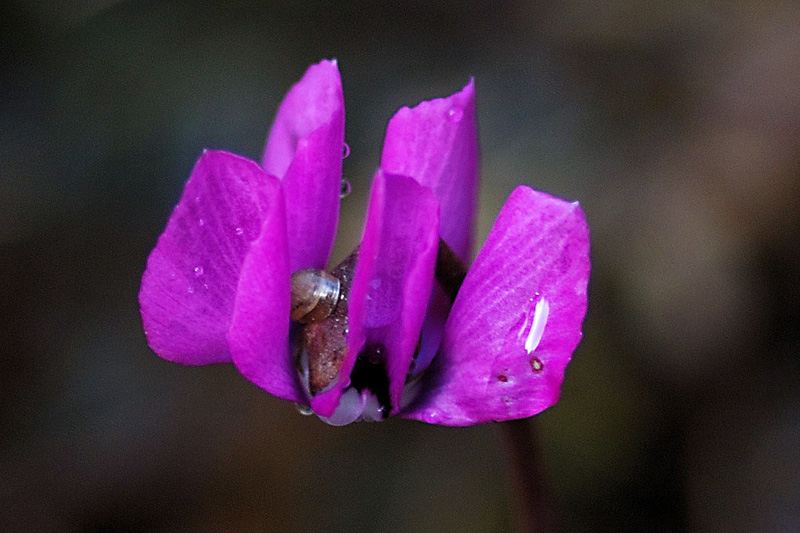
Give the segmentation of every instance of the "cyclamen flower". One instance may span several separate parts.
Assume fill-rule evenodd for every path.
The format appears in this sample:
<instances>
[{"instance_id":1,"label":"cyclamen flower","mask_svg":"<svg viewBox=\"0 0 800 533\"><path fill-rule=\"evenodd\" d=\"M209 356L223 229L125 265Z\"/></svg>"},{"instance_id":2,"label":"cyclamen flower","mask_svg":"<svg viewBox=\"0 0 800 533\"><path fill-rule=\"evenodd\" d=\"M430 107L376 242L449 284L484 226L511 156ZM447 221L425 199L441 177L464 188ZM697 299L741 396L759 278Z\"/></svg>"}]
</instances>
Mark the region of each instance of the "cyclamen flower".
<instances>
[{"instance_id":1,"label":"cyclamen flower","mask_svg":"<svg viewBox=\"0 0 800 533\"><path fill-rule=\"evenodd\" d=\"M344 108L340 77L335 60L312 65L281 104L267 142L262 164L222 151L203 152L165 229L149 258L138 298L149 346L164 359L190 365L230 362L249 380L273 395L303 405L333 425L396 416L445 425L466 425L528 417L556 403L567 364L580 339L589 270L588 229L580 207L522 186L513 191L452 303L435 279L449 275L443 260L449 250L464 263L470 258L478 182L478 156L473 83L454 95L401 109L389 123L380 166L372 186L362 242L356 253L331 272L341 285L323 320L305 325L291 321L293 272L325 268L331 251L338 218L344 139Z\"/></svg>"}]
</instances>

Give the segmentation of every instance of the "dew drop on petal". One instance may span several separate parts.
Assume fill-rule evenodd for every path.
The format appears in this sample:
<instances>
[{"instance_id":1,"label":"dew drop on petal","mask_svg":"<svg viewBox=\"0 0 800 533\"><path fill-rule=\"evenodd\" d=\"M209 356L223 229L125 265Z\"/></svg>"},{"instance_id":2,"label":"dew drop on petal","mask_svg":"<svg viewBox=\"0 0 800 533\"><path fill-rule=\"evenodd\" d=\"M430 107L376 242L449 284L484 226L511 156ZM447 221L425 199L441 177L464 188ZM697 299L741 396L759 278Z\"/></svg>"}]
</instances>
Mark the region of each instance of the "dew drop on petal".
<instances>
[{"instance_id":1,"label":"dew drop on petal","mask_svg":"<svg viewBox=\"0 0 800 533\"><path fill-rule=\"evenodd\" d=\"M198 225L202 227L203 225L204 227L205 223L204 219L200 218L199 220L198 218Z\"/></svg>"},{"instance_id":2,"label":"dew drop on petal","mask_svg":"<svg viewBox=\"0 0 800 533\"><path fill-rule=\"evenodd\" d=\"M204 271L203 267L201 266L197 266L193 268L194 275L195 277L199 277L203 275Z\"/></svg>"},{"instance_id":3,"label":"dew drop on petal","mask_svg":"<svg viewBox=\"0 0 800 533\"><path fill-rule=\"evenodd\" d=\"M537 357L533 357L530 361L531 367L534 372L539 372L543 370L544 366L543 362L538 358Z\"/></svg>"},{"instance_id":4,"label":"dew drop on petal","mask_svg":"<svg viewBox=\"0 0 800 533\"><path fill-rule=\"evenodd\" d=\"M235 233L238 237L239 236L243 235L244 231L241 227L236 227L235 229Z\"/></svg>"},{"instance_id":5,"label":"dew drop on petal","mask_svg":"<svg viewBox=\"0 0 800 533\"><path fill-rule=\"evenodd\" d=\"M541 298L536 304L530 329L524 344L525 349L528 354L532 353L538 346L542 339L549 315L550 308L549 303L545 298Z\"/></svg>"},{"instance_id":6,"label":"dew drop on petal","mask_svg":"<svg viewBox=\"0 0 800 533\"><path fill-rule=\"evenodd\" d=\"M343 143L343 159L347 158L350 154L351 148L350 150L350 146L346 143Z\"/></svg>"},{"instance_id":7,"label":"dew drop on petal","mask_svg":"<svg viewBox=\"0 0 800 533\"><path fill-rule=\"evenodd\" d=\"M459 108L451 108L448 112L448 119L452 121L453 122L460 122L463 117L463 110Z\"/></svg>"},{"instance_id":8,"label":"dew drop on petal","mask_svg":"<svg viewBox=\"0 0 800 533\"><path fill-rule=\"evenodd\" d=\"M295 404L295 409L296 407L297 412L304 416L309 416L313 414L314 413L311 407L305 405L299 404Z\"/></svg>"},{"instance_id":9,"label":"dew drop on petal","mask_svg":"<svg viewBox=\"0 0 800 533\"><path fill-rule=\"evenodd\" d=\"M195 288L193 286L189 286L187 289L187 291L189 294L193 294L195 292Z\"/></svg>"},{"instance_id":10,"label":"dew drop on petal","mask_svg":"<svg viewBox=\"0 0 800 533\"><path fill-rule=\"evenodd\" d=\"M340 193L340 197L341 199L345 198L351 194L352 188L350 182L346 179L342 179L341 184Z\"/></svg>"}]
</instances>

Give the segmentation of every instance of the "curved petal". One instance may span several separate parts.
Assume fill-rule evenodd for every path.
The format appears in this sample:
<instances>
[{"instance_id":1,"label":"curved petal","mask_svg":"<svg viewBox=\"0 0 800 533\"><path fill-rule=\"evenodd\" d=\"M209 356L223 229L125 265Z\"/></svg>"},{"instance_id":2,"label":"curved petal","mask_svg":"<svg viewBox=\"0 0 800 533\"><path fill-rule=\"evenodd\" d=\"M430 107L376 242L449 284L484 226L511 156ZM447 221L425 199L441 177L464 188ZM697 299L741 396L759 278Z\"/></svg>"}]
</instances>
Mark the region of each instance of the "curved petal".
<instances>
[{"instance_id":1,"label":"curved petal","mask_svg":"<svg viewBox=\"0 0 800 533\"><path fill-rule=\"evenodd\" d=\"M290 309L291 305L289 260L284 205L283 201L274 201L265 215L259 237L253 242L242 266L228 339L233 361L241 373L249 380L277 397L297 402L306 400L298 381L298 375L289 348ZM281 194L276 194L277 200L282 200Z\"/></svg>"},{"instance_id":2,"label":"curved petal","mask_svg":"<svg viewBox=\"0 0 800 533\"><path fill-rule=\"evenodd\" d=\"M427 422L455 426L529 417L557 402L566 366L581 337L581 324L586 312L589 269L589 235L584 215L577 203L569 203L521 186L511 194L468 274L454 304L446 326L442 350L429 370L426 392L403 416Z\"/></svg>"},{"instance_id":3,"label":"curved petal","mask_svg":"<svg viewBox=\"0 0 800 533\"><path fill-rule=\"evenodd\" d=\"M335 236L339 213L344 137L344 106L341 82L336 60L321 62L310 67L302 78L287 94L280 106L268 138L263 158L263 166L268 172L281 178L286 198L287 228L290 243L290 271L311 267L324 268L328 260Z\"/></svg>"},{"instance_id":4,"label":"curved petal","mask_svg":"<svg viewBox=\"0 0 800 533\"><path fill-rule=\"evenodd\" d=\"M139 299L144 327L150 347L163 358L185 364L206 364L231 361L226 337L231 321L241 270L246 256L273 206L283 201L280 192L280 183L252 161L226 152L206 151L197 162L186 185L182 196L149 258L139 294Z\"/></svg>"},{"instance_id":5,"label":"curved petal","mask_svg":"<svg viewBox=\"0 0 800 533\"><path fill-rule=\"evenodd\" d=\"M431 190L406 177L386 174L379 171L376 175L372 189L365 228L349 298L348 318L350 330L348 334L348 351L341 369L341 376L350 376L359 353L365 345L374 347L382 356L388 380L388 393L393 415L398 412L408 371L415 353L432 286L438 243L438 205ZM319 415L328 416L337 406L342 392L350 383L349 379L341 379L334 388L312 399L312 406Z\"/></svg>"},{"instance_id":6,"label":"curved petal","mask_svg":"<svg viewBox=\"0 0 800 533\"><path fill-rule=\"evenodd\" d=\"M441 213L441 236L463 261L467 262L470 258L474 232L474 223L477 201L479 163L474 84L472 80L461 91L446 98L423 101L414 108L402 107L390 121L386 133L380 168L387 173L409 176L433 190L439 202Z\"/></svg>"},{"instance_id":7,"label":"curved petal","mask_svg":"<svg viewBox=\"0 0 800 533\"><path fill-rule=\"evenodd\" d=\"M422 102L413 108L401 108L388 124L380 166L384 171L409 176L433 190L440 204L441 216L440 236L466 264L471 258L479 176L479 161L474 84L472 80L461 91L445 98ZM414 372L424 371L439 350L444 326L451 302L438 287L434 291L430 308L424 326L421 345L415 366Z\"/></svg>"}]
</instances>

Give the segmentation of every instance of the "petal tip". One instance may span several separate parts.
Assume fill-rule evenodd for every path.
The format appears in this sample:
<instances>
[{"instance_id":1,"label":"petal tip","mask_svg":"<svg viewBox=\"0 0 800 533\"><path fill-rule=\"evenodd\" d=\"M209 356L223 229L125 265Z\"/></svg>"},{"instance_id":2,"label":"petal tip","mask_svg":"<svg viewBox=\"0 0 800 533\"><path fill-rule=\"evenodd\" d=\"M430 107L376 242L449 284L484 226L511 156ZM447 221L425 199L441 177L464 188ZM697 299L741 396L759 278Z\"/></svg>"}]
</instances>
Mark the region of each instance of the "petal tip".
<instances>
[{"instance_id":1,"label":"petal tip","mask_svg":"<svg viewBox=\"0 0 800 533\"><path fill-rule=\"evenodd\" d=\"M474 77L470 77L468 82L459 93L457 93L453 96L459 95L463 96L466 100L470 102L474 102L475 96L475 81Z\"/></svg>"},{"instance_id":2,"label":"petal tip","mask_svg":"<svg viewBox=\"0 0 800 533\"><path fill-rule=\"evenodd\" d=\"M330 59L324 59L308 67L304 76L304 78L310 74L324 74L331 77L340 83L340 73L338 67L338 61L335 57Z\"/></svg>"}]
</instances>

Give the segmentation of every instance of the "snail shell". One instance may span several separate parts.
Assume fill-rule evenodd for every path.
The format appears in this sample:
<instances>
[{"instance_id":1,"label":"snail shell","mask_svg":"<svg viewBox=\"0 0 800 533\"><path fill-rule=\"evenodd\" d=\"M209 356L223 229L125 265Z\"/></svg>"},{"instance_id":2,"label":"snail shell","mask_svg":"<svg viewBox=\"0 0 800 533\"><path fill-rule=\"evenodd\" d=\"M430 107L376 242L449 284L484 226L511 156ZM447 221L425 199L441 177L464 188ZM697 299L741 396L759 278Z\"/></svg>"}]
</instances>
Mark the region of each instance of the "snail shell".
<instances>
[{"instance_id":1,"label":"snail shell","mask_svg":"<svg viewBox=\"0 0 800 533\"><path fill-rule=\"evenodd\" d=\"M340 283L338 279L325 271L316 269L305 269L293 273L291 279L291 319L301 323L312 323L321 321L328 317L334 310L338 303L340 295Z\"/></svg>"}]
</instances>

